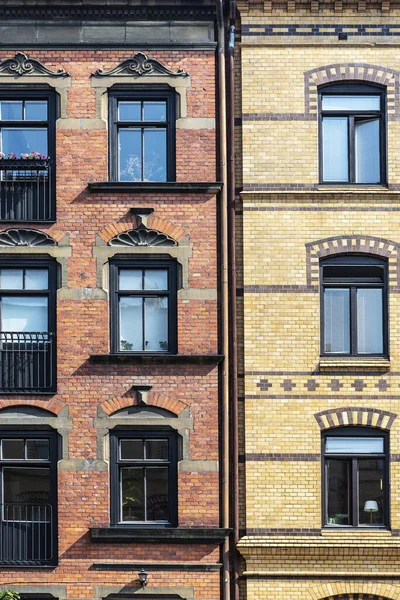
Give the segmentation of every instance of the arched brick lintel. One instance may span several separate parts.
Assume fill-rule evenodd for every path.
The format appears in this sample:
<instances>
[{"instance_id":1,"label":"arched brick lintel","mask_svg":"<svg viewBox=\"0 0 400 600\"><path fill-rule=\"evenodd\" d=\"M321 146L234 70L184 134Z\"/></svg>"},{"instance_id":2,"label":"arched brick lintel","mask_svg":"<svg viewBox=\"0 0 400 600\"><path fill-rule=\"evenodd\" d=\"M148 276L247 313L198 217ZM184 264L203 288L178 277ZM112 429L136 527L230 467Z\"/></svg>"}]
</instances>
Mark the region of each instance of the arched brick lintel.
<instances>
[{"instance_id":1,"label":"arched brick lintel","mask_svg":"<svg viewBox=\"0 0 400 600\"><path fill-rule=\"evenodd\" d=\"M366 63L338 63L321 66L304 72L305 98L305 112L309 114L316 114L317 110L317 90L319 86L342 81L354 81L362 83L368 83L377 84L386 87L387 97L387 108L388 116L391 117L399 114L399 103L398 99L399 83L399 71L384 66Z\"/></svg>"},{"instance_id":2,"label":"arched brick lintel","mask_svg":"<svg viewBox=\"0 0 400 600\"><path fill-rule=\"evenodd\" d=\"M146 225L148 229L153 229L167 235L179 243L187 234L182 228L167 220L159 217L152 213L147 219ZM139 225L135 216L133 215L122 221L114 223L110 223L99 232L100 237L106 244L114 237L129 230L136 229Z\"/></svg>"},{"instance_id":3,"label":"arched brick lintel","mask_svg":"<svg viewBox=\"0 0 400 600\"><path fill-rule=\"evenodd\" d=\"M186 407L187 405L181 401L155 392L149 392L146 405L161 408L170 412L178 416ZM138 406L140 402L136 393L132 392L133 393L125 394L122 396L116 396L110 399L101 404L101 407L109 417L110 416L121 409L133 406Z\"/></svg>"},{"instance_id":4,"label":"arched brick lintel","mask_svg":"<svg viewBox=\"0 0 400 600\"><path fill-rule=\"evenodd\" d=\"M346 235L322 239L310 242L306 244L307 285L318 285L319 279L319 260L325 257L338 254L351 253L364 253L377 255L387 258L389 263L389 281L391 285L398 286L400 269L399 260L400 254L399 250L400 244L389 239L366 235Z\"/></svg>"},{"instance_id":5,"label":"arched brick lintel","mask_svg":"<svg viewBox=\"0 0 400 600\"><path fill-rule=\"evenodd\" d=\"M400 600L400 587L385 583L377 583L369 581L359 581L355 582L343 581L336 581L334 582L320 583L319 585L309 589L310 597L314 600ZM355 588L358 592L353 592Z\"/></svg>"},{"instance_id":6,"label":"arched brick lintel","mask_svg":"<svg viewBox=\"0 0 400 600\"><path fill-rule=\"evenodd\" d=\"M18 398L18 397L11 398L0 398L0 411L4 409L9 408L20 406L27 406L39 408L44 410L57 416L65 408L66 404L60 401L55 399L47 400L29 400L24 397Z\"/></svg>"},{"instance_id":7,"label":"arched brick lintel","mask_svg":"<svg viewBox=\"0 0 400 600\"><path fill-rule=\"evenodd\" d=\"M326 430L332 428L346 426L362 426L378 428L389 431L393 423L397 416L397 414L387 411L376 409L372 409L361 407L343 407L323 411L313 414L321 430Z\"/></svg>"}]
</instances>

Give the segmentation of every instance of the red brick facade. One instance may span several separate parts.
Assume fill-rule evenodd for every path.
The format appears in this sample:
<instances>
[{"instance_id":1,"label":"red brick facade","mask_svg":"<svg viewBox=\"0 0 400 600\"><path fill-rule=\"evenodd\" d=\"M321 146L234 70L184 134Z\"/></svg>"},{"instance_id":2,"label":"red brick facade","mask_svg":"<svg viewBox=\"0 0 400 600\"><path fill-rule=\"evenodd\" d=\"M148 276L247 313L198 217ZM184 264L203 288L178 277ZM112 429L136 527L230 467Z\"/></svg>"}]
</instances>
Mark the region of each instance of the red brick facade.
<instances>
[{"instance_id":1,"label":"red brick facade","mask_svg":"<svg viewBox=\"0 0 400 600\"><path fill-rule=\"evenodd\" d=\"M0 584L28 593L45 593L48 585L53 596L73 599L103 597L113 593L141 590L137 574L142 566L150 573L146 594L177 594L186 598L217 599L220 593L219 541L152 542L135 541L135 526L129 543L91 541L90 528L110 528L109 431L115 427L152 429L151 423L175 427L183 440L178 461L178 528L220 528L219 505L218 368L218 193L206 187L174 191L173 186L161 191L89 189L88 183L108 182L108 157L107 90L102 94L103 114L98 109L99 98L92 74L98 69L112 69L139 51L138 47L116 49L116 43L97 49L83 47L59 48L55 42L45 49L20 42L18 46L0 49L0 62L22 52L54 71L62 67L69 73L70 85L65 88L66 112L56 123L56 223L0 223L0 231L20 227L43 231L60 243L53 255L61 266L57 305L57 392L52 395L11 393L0 396L0 431L2 427L1 411L15 406L36 407L44 411L38 418L57 429L62 439L58 466L58 566L0 566ZM110 316L108 270L109 260L125 253L133 258L170 253L182 270L177 297L178 356L185 355L185 360L127 357L110 357ZM188 125L176 129L176 182L216 182L217 176L215 125L216 111L215 51L212 47L195 49L179 47L168 50L142 46L140 50L174 72L182 68L191 80L185 89L186 115L178 117ZM166 234L177 243L173 248L112 247L109 242L116 235L139 226L132 208L153 208L146 227ZM126 86L155 86L150 75L126 78ZM35 427L35 417L18 417L15 427ZM146 403L140 403L134 388L149 385ZM34 90L34 80L24 75L14 78L21 89L27 79ZM140 404L142 412L135 422L135 408ZM57 89L57 77L49 78L49 84ZM4 84L0 74L0 88L14 85L7 80ZM9 249L0 246L0 255L8 256ZM20 248L12 248L11 265ZM46 257L46 249L41 247L38 257ZM66 250L61 261L56 251ZM164 563L177 563L166 570ZM10 418L3 422L10 428Z\"/></svg>"}]
</instances>

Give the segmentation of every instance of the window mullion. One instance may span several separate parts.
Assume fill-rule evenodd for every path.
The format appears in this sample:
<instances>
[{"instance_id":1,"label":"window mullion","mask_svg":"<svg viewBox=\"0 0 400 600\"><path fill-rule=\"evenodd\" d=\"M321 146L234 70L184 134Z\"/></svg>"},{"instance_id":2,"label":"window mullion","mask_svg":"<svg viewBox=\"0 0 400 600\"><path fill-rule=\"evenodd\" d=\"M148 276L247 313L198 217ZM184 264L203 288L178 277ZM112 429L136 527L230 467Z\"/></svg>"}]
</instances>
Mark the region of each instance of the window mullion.
<instances>
[{"instance_id":1,"label":"window mullion","mask_svg":"<svg viewBox=\"0 0 400 600\"><path fill-rule=\"evenodd\" d=\"M351 354L354 355L358 354L357 339L357 289L354 285L350 289L350 336Z\"/></svg>"},{"instance_id":2,"label":"window mullion","mask_svg":"<svg viewBox=\"0 0 400 600\"><path fill-rule=\"evenodd\" d=\"M355 180L355 136L354 119L354 115L350 115L348 118L348 147L349 151L348 155L349 161L349 182L354 184Z\"/></svg>"},{"instance_id":3,"label":"window mullion","mask_svg":"<svg viewBox=\"0 0 400 600\"><path fill-rule=\"evenodd\" d=\"M354 527L359 525L359 516L358 518L359 510L359 492L358 469L358 459L353 457L352 461L352 467L351 498L352 502L351 507L352 516L351 523Z\"/></svg>"}]
</instances>

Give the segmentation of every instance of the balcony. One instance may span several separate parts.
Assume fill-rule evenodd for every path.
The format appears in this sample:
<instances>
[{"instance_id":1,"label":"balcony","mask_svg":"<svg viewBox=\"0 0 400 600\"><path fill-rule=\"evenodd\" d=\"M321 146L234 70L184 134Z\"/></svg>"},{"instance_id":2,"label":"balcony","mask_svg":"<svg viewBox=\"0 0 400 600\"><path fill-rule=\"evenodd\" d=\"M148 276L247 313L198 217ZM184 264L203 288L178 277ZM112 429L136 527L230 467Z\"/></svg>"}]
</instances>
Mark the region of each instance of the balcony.
<instances>
[{"instance_id":1,"label":"balcony","mask_svg":"<svg viewBox=\"0 0 400 600\"><path fill-rule=\"evenodd\" d=\"M53 199L54 193L51 174L51 167L49 159L24 160L20 159L2 159L0 163L0 221L7 222L18 222L54 221L54 203Z\"/></svg>"},{"instance_id":2,"label":"balcony","mask_svg":"<svg viewBox=\"0 0 400 600\"><path fill-rule=\"evenodd\" d=\"M14 565L14 566L51 564L55 560L53 527L54 523L52 507L50 504L35 504L1 504L0 541L0 565Z\"/></svg>"},{"instance_id":3,"label":"balcony","mask_svg":"<svg viewBox=\"0 0 400 600\"><path fill-rule=\"evenodd\" d=\"M55 368L55 334L47 332L0 332L0 393L47 393L56 391Z\"/></svg>"}]
</instances>

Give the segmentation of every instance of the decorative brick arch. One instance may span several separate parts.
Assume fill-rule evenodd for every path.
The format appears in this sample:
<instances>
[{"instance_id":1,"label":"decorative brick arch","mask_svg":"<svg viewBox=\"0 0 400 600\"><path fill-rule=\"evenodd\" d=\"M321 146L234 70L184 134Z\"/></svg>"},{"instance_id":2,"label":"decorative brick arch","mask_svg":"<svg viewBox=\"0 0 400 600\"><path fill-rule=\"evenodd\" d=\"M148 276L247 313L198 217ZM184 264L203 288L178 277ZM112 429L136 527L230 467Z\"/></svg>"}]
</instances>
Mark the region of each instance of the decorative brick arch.
<instances>
[{"instance_id":1,"label":"decorative brick arch","mask_svg":"<svg viewBox=\"0 0 400 600\"><path fill-rule=\"evenodd\" d=\"M99 406L110 416L121 409L133 406L137 406L142 403L137 393L133 390L128 392L121 396L116 396L107 400ZM146 405L161 408L170 412L178 416L187 406L186 404L179 400L168 397L156 392L149 392L146 403Z\"/></svg>"},{"instance_id":2,"label":"decorative brick arch","mask_svg":"<svg viewBox=\"0 0 400 600\"><path fill-rule=\"evenodd\" d=\"M378 583L371 581L367 582L363 582L333 581L335 582L322 583L308 590L313 600L399 600L400 596L400 586L395 586L388 583ZM355 589L359 590L356 592L350 592L349 589Z\"/></svg>"},{"instance_id":3,"label":"decorative brick arch","mask_svg":"<svg viewBox=\"0 0 400 600\"><path fill-rule=\"evenodd\" d=\"M399 286L400 274L400 244L388 239L371 236L353 235L355 236L340 236L327 238L307 243L306 248L307 286L316 286L319 282L319 262L321 258L337 254L360 253L366 253L381 256L388 259L388 273L389 285L396 287L391 291L398 291L395 289Z\"/></svg>"},{"instance_id":4,"label":"decorative brick arch","mask_svg":"<svg viewBox=\"0 0 400 600\"><path fill-rule=\"evenodd\" d=\"M165 234L179 243L187 234L182 228L167 220L152 214L146 219L146 227L160 232ZM119 234L126 232L133 229L137 229L141 223L135 216L131 216L117 223L110 223L99 232L99 236L104 242L108 244L110 240Z\"/></svg>"},{"instance_id":5,"label":"decorative brick arch","mask_svg":"<svg viewBox=\"0 0 400 600\"><path fill-rule=\"evenodd\" d=\"M386 101L388 118L390 119L398 117L399 113L399 71L378 65L363 63L338 63L319 67L315 69L309 70L304 73L305 83L305 110L306 114L317 114L317 91L319 86L334 82L347 81L356 81L366 83L379 84L386 87L387 93Z\"/></svg>"},{"instance_id":6,"label":"decorative brick arch","mask_svg":"<svg viewBox=\"0 0 400 600\"><path fill-rule=\"evenodd\" d=\"M376 409L370 409L362 407L343 407L323 411L313 414L319 426L322 431L332 428L344 426L365 426L383 429L389 431L393 423L397 416L397 414L387 411Z\"/></svg>"},{"instance_id":7,"label":"decorative brick arch","mask_svg":"<svg viewBox=\"0 0 400 600\"><path fill-rule=\"evenodd\" d=\"M47 400L29 400L25 397L14 396L13 398L0 398L0 411L4 409L19 406L27 406L39 408L58 416L61 411L65 408L66 404L60 401L55 399Z\"/></svg>"}]
</instances>

